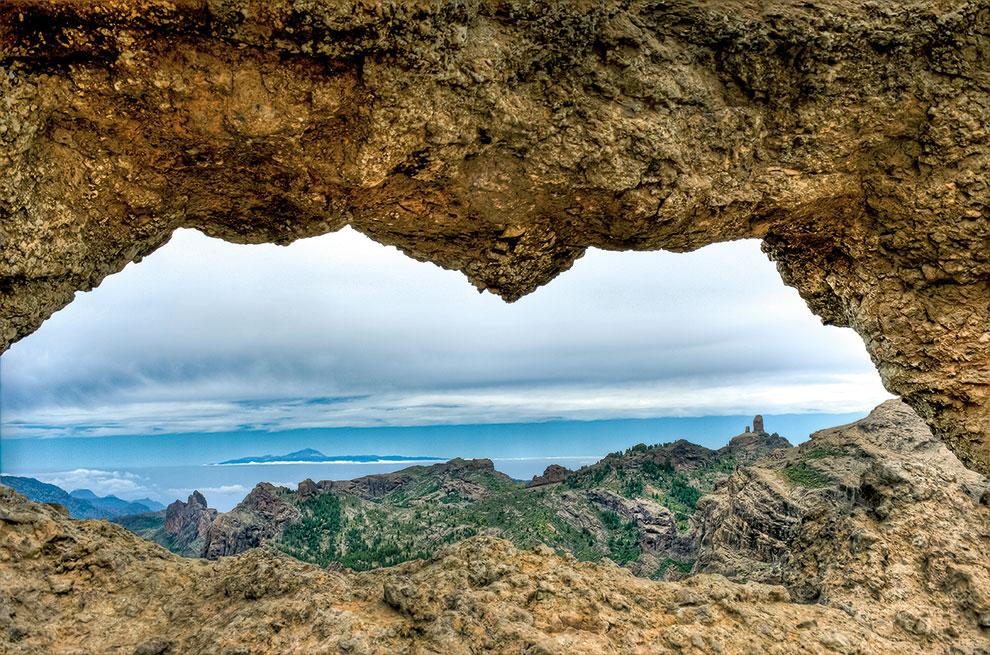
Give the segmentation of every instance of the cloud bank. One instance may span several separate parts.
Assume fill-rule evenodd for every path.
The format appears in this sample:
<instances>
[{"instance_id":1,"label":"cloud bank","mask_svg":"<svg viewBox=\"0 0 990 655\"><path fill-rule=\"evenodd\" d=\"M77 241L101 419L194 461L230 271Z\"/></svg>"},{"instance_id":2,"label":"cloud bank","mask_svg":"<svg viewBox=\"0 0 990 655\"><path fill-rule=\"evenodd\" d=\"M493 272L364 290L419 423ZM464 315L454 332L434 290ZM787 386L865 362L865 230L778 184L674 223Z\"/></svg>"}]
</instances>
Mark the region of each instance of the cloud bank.
<instances>
[{"instance_id":1,"label":"cloud bank","mask_svg":"<svg viewBox=\"0 0 990 655\"><path fill-rule=\"evenodd\" d=\"M99 496L114 495L132 498L146 491L143 478L131 472L80 468L68 471L34 473L30 476L43 482L55 485L67 491L73 491L79 489L89 489Z\"/></svg>"},{"instance_id":2,"label":"cloud bank","mask_svg":"<svg viewBox=\"0 0 990 655\"><path fill-rule=\"evenodd\" d=\"M858 337L850 330L822 326L793 290L785 287L755 241L715 244L693 254L590 252L569 271L536 293L512 304L473 290L460 274L410 259L347 229L287 246L241 246L210 239L192 230L178 230L170 244L77 299L0 358L0 429L4 438L149 434L331 426L404 425L771 412L865 410L887 397Z\"/></svg>"}]
</instances>

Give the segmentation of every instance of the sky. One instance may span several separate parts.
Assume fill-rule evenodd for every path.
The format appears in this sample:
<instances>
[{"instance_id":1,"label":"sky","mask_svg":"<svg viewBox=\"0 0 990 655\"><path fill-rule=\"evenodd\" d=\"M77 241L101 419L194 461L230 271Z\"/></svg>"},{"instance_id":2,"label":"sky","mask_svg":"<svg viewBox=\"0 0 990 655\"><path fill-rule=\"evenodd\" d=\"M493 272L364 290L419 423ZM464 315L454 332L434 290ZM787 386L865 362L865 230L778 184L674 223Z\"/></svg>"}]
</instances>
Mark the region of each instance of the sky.
<instances>
[{"instance_id":1,"label":"sky","mask_svg":"<svg viewBox=\"0 0 990 655\"><path fill-rule=\"evenodd\" d=\"M295 242L291 246L230 244L191 230L177 230L169 244L84 293L0 358L0 434L3 438L103 436L250 430L274 431L316 427L448 424L766 413L866 411L887 397L859 338L851 330L823 326L793 290L785 286L755 240L716 244L692 253L590 251L569 271L536 292L510 305L488 293L479 294L460 273L415 261L346 227L340 232Z\"/></svg>"}]
</instances>

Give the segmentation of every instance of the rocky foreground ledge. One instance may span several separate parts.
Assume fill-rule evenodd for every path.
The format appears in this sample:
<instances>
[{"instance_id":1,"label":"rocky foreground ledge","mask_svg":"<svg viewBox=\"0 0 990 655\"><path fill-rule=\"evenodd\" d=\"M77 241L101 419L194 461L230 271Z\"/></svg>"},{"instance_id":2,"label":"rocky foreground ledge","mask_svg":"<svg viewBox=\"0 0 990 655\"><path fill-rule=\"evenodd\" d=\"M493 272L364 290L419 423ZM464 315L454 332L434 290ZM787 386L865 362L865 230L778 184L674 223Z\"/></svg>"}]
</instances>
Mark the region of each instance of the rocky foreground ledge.
<instances>
[{"instance_id":1,"label":"rocky foreground ledge","mask_svg":"<svg viewBox=\"0 0 990 655\"><path fill-rule=\"evenodd\" d=\"M720 576L699 575L683 583L658 583L636 578L620 567L575 562L544 549L523 552L496 538L478 537L454 545L437 558L361 574L329 572L261 549L213 562L180 558L114 525L100 521L72 521L52 507L30 503L12 491L0 487L0 618L4 653L132 653L144 655L171 653L216 653L226 655L256 653L586 653L749 652L756 653L921 652L910 644L879 638L838 608L791 603L783 586L732 583Z\"/></svg>"},{"instance_id":2,"label":"rocky foreground ledge","mask_svg":"<svg viewBox=\"0 0 990 655\"><path fill-rule=\"evenodd\" d=\"M780 452L734 473L725 485L705 499L700 570L751 573L747 584L706 572L675 583L641 579L612 564L581 563L543 547L522 551L495 537L476 537L453 545L432 559L364 573L324 570L262 548L214 561L181 558L107 521L72 521L56 507L32 503L0 486L0 652L15 654L115 653L149 655L200 653L227 655L303 653L427 654L498 653L552 654L657 653L881 653L978 655L990 653L990 500L986 478L965 469L903 404L891 401L857 423L820 432L801 447ZM814 477L810 469L827 472L831 483Z\"/></svg>"}]
</instances>

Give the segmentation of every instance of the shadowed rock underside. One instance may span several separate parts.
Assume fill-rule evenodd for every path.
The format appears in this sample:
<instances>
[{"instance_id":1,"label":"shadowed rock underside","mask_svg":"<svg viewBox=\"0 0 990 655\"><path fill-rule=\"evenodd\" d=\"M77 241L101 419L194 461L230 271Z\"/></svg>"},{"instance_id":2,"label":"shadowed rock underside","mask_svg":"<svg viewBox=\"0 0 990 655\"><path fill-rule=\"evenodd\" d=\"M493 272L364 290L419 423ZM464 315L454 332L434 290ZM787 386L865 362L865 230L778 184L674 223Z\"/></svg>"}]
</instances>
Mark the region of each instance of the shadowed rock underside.
<instances>
[{"instance_id":1,"label":"shadowed rock underside","mask_svg":"<svg viewBox=\"0 0 990 655\"><path fill-rule=\"evenodd\" d=\"M0 9L0 347L22 338L81 291L160 247L177 227L192 227L229 241L284 243L348 225L413 257L463 271L474 284L513 301L567 269L588 248L688 251L718 241L758 237L784 277L826 323L853 327L862 337L888 389L902 396L970 467L990 471L990 222L986 219L990 112L990 11L982 0L905 0L877 3L841 0L619 2L487 1L356 2L265 0L7 0Z\"/></svg>"}]
</instances>

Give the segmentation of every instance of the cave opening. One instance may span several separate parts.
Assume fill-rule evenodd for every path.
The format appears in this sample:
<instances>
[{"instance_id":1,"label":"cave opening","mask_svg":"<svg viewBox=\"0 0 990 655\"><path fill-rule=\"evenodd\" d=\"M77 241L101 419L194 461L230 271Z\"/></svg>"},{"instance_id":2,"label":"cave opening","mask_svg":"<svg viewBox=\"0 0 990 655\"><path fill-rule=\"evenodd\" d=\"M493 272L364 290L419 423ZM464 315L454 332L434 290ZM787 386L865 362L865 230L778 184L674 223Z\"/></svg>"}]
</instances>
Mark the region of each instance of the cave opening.
<instances>
[{"instance_id":1,"label":"cave opening","mask_svg":"<svg viewBox=\"0 0 990 655\"><path fill-rule=\"evenodd\" d=\"M984 2L338 2L312 0L9 0L0 6L0 650L13 653L544 653L556 655L645 652L985 653L990 628L990 105L986 102L990 15ZM477 295L456 276L383 250L368 269L326 268L362 251L354 233L309 240L347 225L381 244L460 273L477 287L518 303ZM796 423L823 404L888 399L863 417L789 446L819 425ZM290 244L291 261L262 266L275 246L236 247L204 240L184 228L236 243ZM551 453L557 461L529 479L533 458ZM607 251L698 251L694 255L604 254ZM717 434L722 441L707 444L663 440ZM361 452L387 461L333 459ZM763 294L754 274L785 295Z\"/></svg>"}]
</instances>

